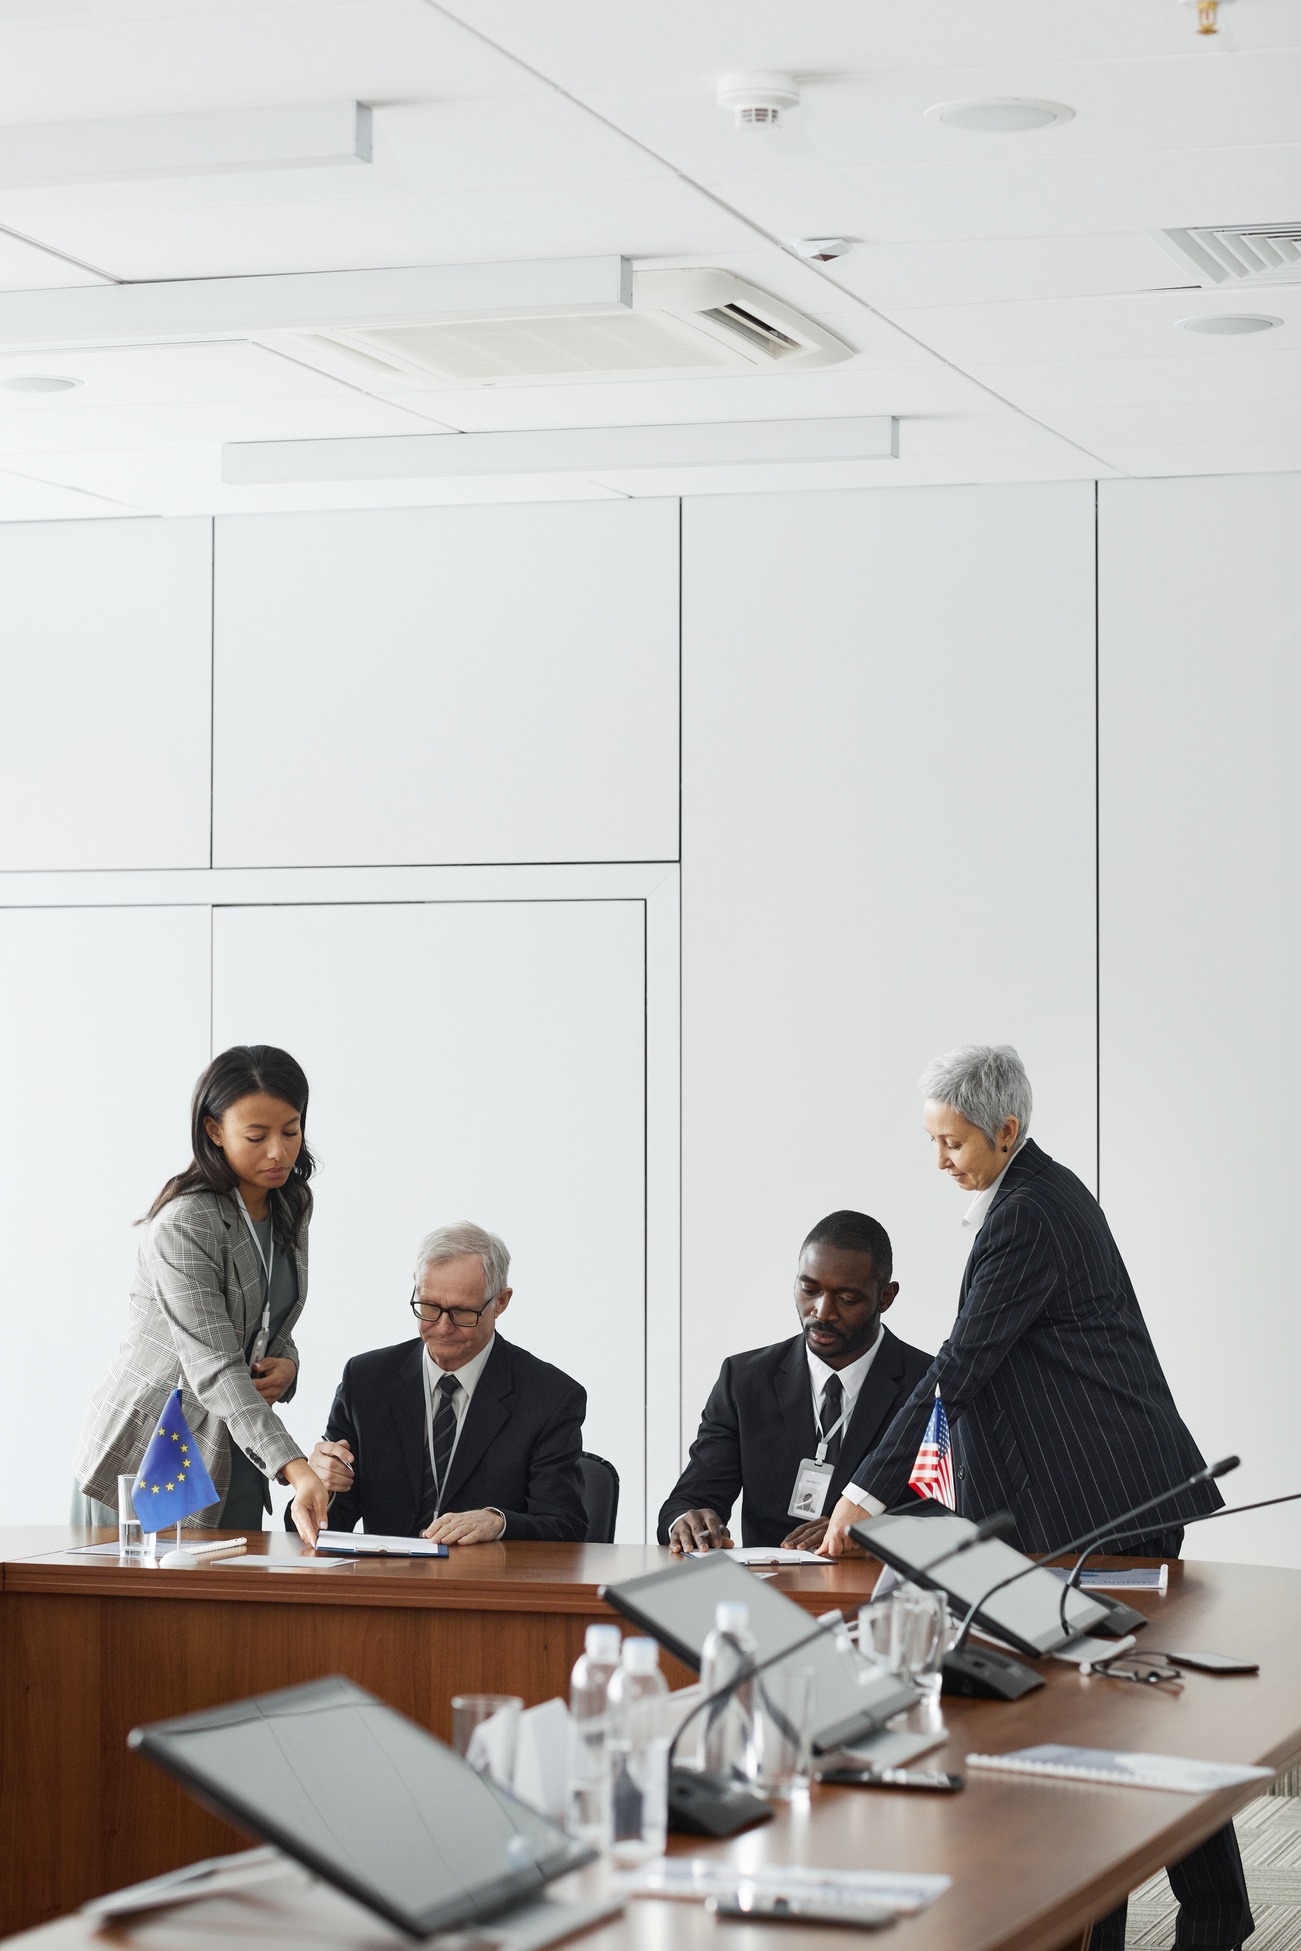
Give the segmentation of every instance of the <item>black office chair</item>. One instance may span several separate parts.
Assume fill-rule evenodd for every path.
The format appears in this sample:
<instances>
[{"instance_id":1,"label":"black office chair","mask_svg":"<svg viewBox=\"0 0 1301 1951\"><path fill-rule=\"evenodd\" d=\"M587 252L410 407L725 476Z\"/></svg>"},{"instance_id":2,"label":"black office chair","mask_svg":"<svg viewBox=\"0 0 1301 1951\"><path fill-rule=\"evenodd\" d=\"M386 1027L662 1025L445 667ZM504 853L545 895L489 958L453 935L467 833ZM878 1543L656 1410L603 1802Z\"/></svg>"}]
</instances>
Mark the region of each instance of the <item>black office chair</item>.
<instances>
[{"instance_id":1,"label":"black office chair","mask_svg":"<svg viewBox=\"0 0 1301 1951\"><path fill-rule=\"evenodd\" d=\"M619 1502L619 1476L612 1463L592 1453L582 1452L579 1457L583 1475L583 1494L588 1523L586 1542L613 1542Z\"/></svg>"}]
</instances>

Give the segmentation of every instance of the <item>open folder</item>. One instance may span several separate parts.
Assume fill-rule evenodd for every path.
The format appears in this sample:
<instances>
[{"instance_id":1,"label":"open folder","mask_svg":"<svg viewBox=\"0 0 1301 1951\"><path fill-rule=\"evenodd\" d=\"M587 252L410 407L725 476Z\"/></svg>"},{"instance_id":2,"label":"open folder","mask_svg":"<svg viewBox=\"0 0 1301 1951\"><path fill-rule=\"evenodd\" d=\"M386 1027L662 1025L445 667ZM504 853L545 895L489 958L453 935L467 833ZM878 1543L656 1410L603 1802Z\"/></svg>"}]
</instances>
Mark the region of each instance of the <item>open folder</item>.
<instances>
[{"instance_id":1,"label":"open folder","mask_svg":"<svg viewBox=\"0 0 1301 1951\"><path fill-rule=\"evenodd\" d=\"M329 1555L376 1556L385 1555L426 1558L446 1558L450 1554L447 1546L419 1536L405 1537L397 1535L340 1532L323 1529L318 1535L316 1550Z\"/></svg>"}]
</instances>

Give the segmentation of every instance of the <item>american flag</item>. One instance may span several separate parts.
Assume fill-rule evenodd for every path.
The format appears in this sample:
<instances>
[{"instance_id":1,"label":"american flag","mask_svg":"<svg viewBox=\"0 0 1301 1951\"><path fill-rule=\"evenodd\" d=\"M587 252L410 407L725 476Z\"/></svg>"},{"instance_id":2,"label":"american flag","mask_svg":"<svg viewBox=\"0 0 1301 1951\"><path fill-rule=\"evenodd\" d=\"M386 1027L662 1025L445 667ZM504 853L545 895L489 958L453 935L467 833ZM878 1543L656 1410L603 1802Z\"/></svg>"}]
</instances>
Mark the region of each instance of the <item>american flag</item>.
<instances>
[{"instance_id":1,"label":"american flag","mask_svg":"<svg viewBox=\"0 0 1301 1951\"><path fill-rule=\"evenodd\" d=\"M950 1450L950 1435L946 1413L937 1388L935 1401L909 1481L909 1487L923 1496L940 1502L952 1510L956 1508Z\"/></svg>"}]
</instances>

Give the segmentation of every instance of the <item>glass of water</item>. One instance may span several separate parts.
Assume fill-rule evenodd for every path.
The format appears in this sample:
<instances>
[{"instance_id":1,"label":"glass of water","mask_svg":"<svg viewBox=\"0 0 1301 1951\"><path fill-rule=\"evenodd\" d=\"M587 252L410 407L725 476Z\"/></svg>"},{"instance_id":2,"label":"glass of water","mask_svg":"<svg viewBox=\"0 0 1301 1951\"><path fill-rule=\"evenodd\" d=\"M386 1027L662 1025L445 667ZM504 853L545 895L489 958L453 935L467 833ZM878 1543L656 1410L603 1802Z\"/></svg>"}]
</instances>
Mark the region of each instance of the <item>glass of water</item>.
<instances>
[{"instance_id":1,"label":"glass of water","mask_svg":"<svg viewBox=\"0 0 1301 1951\"><path fill-rule=\"evenodd\" d=\"M938 1698L942 1685L942 1664L949 1640L949 1621L946 1596L942 1593L904 1584L897 1589L892 1598L891 1664L895 1672L911 1681L924 1696Z\"/></svg>"},{"instance_id":2,"label":"glass of water","mask_svg":"<svg viewBox=\"0 0 1301 1951\"><path fill-rule=\"evenodd\" d=\"M760 1794L771 1799L790 1800L808 1792L811 1772L810 1753L817 1679L814 1668L779 1665L755 1679L754 1766L752 1781Z\"/></svg>"},{"instance_id":3,"label":"glass of water","mask_svg":"<svg viewBox=\"0 0 1301 1951\"><path fill-rule=\"evenodd\" d=\"M156 1534L144 1532L142 1524L136 1513L132 1496L137 1480L133 1475L118 1475L119 1561L129 1563L144 1563L152 1561L155 1553Z\"/></svg>"}]
</instances>

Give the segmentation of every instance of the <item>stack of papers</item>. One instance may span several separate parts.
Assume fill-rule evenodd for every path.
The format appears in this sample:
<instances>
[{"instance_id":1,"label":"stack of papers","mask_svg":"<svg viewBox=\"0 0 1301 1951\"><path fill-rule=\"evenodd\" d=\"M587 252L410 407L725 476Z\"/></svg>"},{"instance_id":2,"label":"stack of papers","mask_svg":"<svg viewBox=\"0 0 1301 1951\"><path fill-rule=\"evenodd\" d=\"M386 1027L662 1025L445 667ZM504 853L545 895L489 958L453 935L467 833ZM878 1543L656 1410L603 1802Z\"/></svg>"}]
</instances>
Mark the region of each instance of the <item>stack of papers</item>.
<instances>
[{"instance_id":1,"label":"stack of papers","mask_svg":"<svg viewBox=\"0 0 1301 1951\"><path fill-rule=\"evenodd\" d=\"M781 1547L742 1547L730 1549L729 1556L734 1562L747 1566L785 1566L805 1564L828 1566L832 1561L813 1552ZM697 1550L687 1554L694 1557L714 1556L714 1552Z\"/></svg>"},{"instance_id":2,"label":"stack of papers","mask_svg":"<svg viewBox=\"0 0 1301 1951\"><path fill-rule=\"evenodd\" d=\"M675 1857L652 1861L621 1880L623 1888L632 1896L692 1899L733 1898L742 1884L757 1894L843 1902L856 1900L884 1904L900 1915L917 1913L950 1887L952 1880L948 1875L817 1868L768 1864L745 1870L724 1860Z\"/></svg>"},{"instance_id":3,"label":"stack of papers","mask_svg":"<svg viewBox=\"0 0 1301 1951\"><path fill-rule=\"evenodd\" d=\"M328 1554L364 1555L386 1555L433 1558L446 1558L449 1554L448 1547L420 1536L406 1537L395 1535L342 1532L323 1530L318 1535L316 1551Z\"/></svg>"},{"instance_id":4,"label":"stack of papers","mask_svg":"<svg viewBox=\"0 0 1301 1951\"><path fill-rule=\"evenodd\" d=\"M1273 1780L1273 1771L1269 1768L1222 1764L1159 1754L1105 1750L1059 1744L1044 1744L1000 1755L968 1754L967 1767L1032 1776L1145 1787L1192 1794L1203 1794L1255 1780Z\"/></svg>"}]
</instances>

